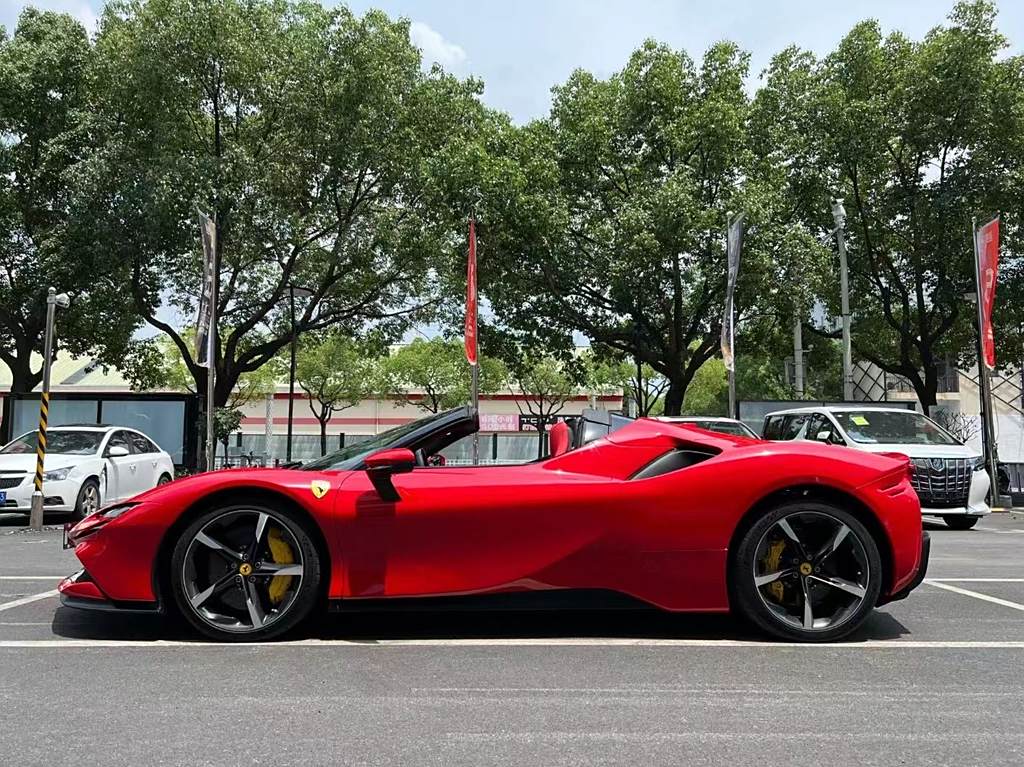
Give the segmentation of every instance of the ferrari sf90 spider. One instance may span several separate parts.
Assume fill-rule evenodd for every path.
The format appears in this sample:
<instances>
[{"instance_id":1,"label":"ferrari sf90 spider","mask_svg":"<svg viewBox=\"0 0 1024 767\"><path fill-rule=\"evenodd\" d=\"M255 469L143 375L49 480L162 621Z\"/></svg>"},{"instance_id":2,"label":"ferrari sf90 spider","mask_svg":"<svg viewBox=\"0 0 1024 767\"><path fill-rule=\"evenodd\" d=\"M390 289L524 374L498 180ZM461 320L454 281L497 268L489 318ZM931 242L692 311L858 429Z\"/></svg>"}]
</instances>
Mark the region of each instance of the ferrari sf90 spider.
<instances>
[{"instance_id":1,"label":"ferrari sf90 spider","mask_svg":"<svg viewBox=\"0 0 1024 767\"><path fill-rule=\"evenodd\" d=\"M165 612L179 615L199 632L225 642L265 640L289 633L318 609L407 608L412 600L435 606L457 602L465 606L567 604L574 597L625 599L676 612L734 612L773 636L798 641L834 641L856 630L876 606L906 596L924 577L929 547L906 456L873 454L807 442L770 443L652 419L632 421L599 414L552 428L550 456L521 465L445 465L440 451L478 430L476 411L464 408L417 420L298 468L222 470L182 479L95 512L68 530L67 541L85 568L60 584L63 603L71 607Z\"/></svg>"}]
</instances>

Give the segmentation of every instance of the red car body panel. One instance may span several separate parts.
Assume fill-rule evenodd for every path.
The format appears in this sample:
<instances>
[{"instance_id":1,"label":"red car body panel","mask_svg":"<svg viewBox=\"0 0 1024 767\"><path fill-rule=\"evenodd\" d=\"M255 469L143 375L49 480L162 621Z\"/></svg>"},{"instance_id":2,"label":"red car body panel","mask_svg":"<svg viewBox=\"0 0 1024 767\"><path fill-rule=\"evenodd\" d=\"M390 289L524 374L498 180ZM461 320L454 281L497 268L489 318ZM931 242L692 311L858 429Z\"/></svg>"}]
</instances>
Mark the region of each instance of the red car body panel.
<instances>
[{"instance_id":1,"label":"red car body panel","mask_svg":"<svg viewBox=\"0 0 1024 767\"><path fill-rule=\"evenodd\" d=\"M70 596L95 600L97 593L120 606L156 603L158 556L169 532L185 513L214 494L226 501L254 491L273 492L305 509L322 531L330 559L329 597L349 600L479 594L548 589L605 589L623 593L670 611L726 611L729 607L727 576L729 548L740 520L769 495L795 487L819 488L849 496L870 513L882 534L881 547L891 568L885 594L891 597L913 581L920 565L922 535L920 506L910 485L907 460L807 442L772 443L722 435L679 424L644 419L587 445L537 463L510 466L423 467L392 477L401 500L384 502L364 471L311 471L295 469L224 470L179 480L136 497L137 507L108 521L100 511L71 530L71 541L92 582L65 580L60 589ZM692 448L719 453L693 466L643 479L631 477L667 451ZM310 487L315 480L329 482L330 490L318 498Z\"/></svg>"}]
</instances>

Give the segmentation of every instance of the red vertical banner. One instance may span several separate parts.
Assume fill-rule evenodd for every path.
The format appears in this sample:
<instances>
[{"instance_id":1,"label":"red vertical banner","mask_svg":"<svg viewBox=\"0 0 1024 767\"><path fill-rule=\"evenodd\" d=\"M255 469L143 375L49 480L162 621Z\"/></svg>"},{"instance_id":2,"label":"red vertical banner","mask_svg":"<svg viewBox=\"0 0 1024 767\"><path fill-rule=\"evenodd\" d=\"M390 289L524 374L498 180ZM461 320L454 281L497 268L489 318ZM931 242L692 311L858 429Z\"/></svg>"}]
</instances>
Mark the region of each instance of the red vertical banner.
<instances>
[{"instance_id":1,"label":"red vertical banner","mask_svg":"<svg viewBox=\"0 0 1024 767\"><path fill-rule=\"evenodd\" d=\"M999 245L999 218L997 217L975 231L978 264L979 298L982 307L980 312L982 349L986 366L990 369L995 369L996 363L992 317L998 273Z\"/></svg>"},{"instance_id":2,"label":"red vertical banner","mask_svg":"<svg viewBox=\"0 0 1024 767\"><path fill-rule=\"evenodd\" d=\"M464 329L465 349L468 362L472 365L476 365L478 361L477 348L477 274L476 251L475 221L471 216L469 224L466 309Z\"/></svg>"}]
</instances>

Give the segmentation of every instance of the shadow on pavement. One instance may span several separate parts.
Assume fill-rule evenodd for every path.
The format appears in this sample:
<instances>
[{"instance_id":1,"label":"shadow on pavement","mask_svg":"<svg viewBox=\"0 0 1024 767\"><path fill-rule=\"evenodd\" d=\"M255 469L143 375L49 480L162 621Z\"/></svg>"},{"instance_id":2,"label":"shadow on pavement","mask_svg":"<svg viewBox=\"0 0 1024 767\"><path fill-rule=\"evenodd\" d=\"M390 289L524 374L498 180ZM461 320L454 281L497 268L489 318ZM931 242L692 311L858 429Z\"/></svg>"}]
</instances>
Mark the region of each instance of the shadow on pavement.
<instances>
[{"instance_id":1,"label":"shadow on pavement","mask_svg":"<svg viewBox=\"0 0 1024 767\"><path fill-rule=\"evenodd\" d=\"M439 612L411 611L399 613L331 613L310 621L305 629L289 637L372 643L379 640L423 639L612 638L735 640L772 641L729 615L671 614L650 610L552 611ZM52 628L54 634L65 638L121 640L201 640L198 636L179 622L162 616L83 611L62 607L55 612ZM895 639L910 632L887 613L876 611L859 631L846 641L860 641Z\"/></svg>"}]
</instances>

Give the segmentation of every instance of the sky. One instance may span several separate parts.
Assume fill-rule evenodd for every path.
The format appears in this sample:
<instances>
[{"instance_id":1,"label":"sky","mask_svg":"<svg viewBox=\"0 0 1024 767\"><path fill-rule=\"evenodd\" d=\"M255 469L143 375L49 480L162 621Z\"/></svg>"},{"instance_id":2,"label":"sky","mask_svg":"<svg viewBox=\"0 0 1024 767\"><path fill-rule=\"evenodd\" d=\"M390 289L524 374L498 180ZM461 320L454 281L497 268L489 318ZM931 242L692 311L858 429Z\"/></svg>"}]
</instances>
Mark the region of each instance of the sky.
<instances>
[{"instance_id":1,"label":"sky","mask_svg":"<svg viewBox=\"0 0 1024 767\"><path fill-rule=\"evenodd\" d=\"M623 67L630 53L649 37L657 39L698 58L713 42L729 38L751 53L751 88L774 54L792 43L821 54L830 51L856 21L876 17L886 31L899 30L913 38L920 38L932 27L943 22L954 0L732 0L725 2L682 0L443 0L350 0L349 6L360 14L373 7L410 20L412 40L423 50L427 62L436 61L455 74L481 77L485 85L484 100L491 106L509 112L518 123L544 116L549 108L551 87L564 81L575 68L582 67L604 78ZM28 5L69 12L81 20L93 31L104 0L0 0L0 24L13 31L19 11ZM1024 51L1024 1L999 0L999 28L1010 41L1010 54Z\"/></svg>"}]
</instances>

